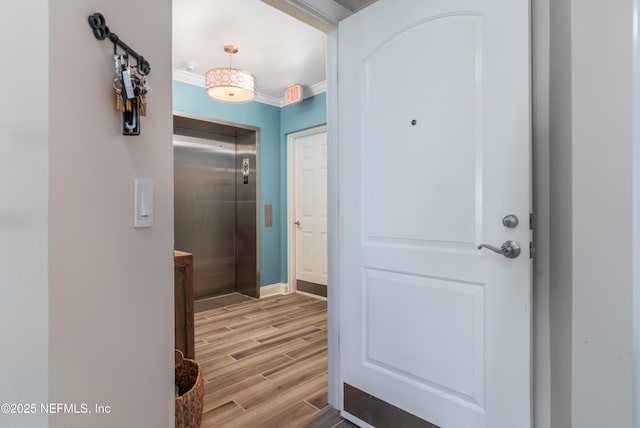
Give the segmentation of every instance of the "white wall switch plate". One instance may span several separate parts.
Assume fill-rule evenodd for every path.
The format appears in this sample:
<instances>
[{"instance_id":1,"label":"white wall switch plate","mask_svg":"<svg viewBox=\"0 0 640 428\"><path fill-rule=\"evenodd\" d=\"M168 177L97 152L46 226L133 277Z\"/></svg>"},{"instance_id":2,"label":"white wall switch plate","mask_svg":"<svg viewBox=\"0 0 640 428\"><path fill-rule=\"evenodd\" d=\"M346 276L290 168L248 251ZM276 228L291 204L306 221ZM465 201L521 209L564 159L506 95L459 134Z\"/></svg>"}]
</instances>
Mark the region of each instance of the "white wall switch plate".
<instances>
[{"instance_id":1,"label":"white wall switch plate","mask_svg":"<svg viewBox=\"0 0 640 428\"><path fill-rule=\"evenodd\" d=\"M142 177L136 177L134 180L134 228L147 228L153 226L153 182L151 179Z\"/></svg>"}]
</instances>

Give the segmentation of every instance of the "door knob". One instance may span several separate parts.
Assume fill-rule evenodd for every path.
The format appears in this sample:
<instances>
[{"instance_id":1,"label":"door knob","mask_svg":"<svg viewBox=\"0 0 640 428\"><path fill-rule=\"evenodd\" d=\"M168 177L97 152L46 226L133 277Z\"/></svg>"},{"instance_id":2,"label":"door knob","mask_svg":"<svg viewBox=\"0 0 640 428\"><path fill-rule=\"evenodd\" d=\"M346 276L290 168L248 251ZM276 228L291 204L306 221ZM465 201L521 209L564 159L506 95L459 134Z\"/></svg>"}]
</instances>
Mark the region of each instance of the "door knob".
<instances>
[{"instance_id":1,"label":"door knob","mask_svg":"<svg viewBox=\"0 0 640 428\"><path fill-rule=\"evenodd\" d=\"M501 248L497 248L486 244L482 244L477 247L479 249L486 248L496 253L501 254L506 257L511 259L516 258L520 255L521 251L521 247L517 242L512 240L508 240L502 244Z\"/></svg>"},{"instance_id":2,"label":"door knob","mask_svg":"<svg viewBox=\"0 0 640 428\"><path fill-rule=\"evenodd\" d=\"M295 221L294 224L298 226L302 225L301 224L301 222L299 221Z\"/></svg>"}]
</instances>

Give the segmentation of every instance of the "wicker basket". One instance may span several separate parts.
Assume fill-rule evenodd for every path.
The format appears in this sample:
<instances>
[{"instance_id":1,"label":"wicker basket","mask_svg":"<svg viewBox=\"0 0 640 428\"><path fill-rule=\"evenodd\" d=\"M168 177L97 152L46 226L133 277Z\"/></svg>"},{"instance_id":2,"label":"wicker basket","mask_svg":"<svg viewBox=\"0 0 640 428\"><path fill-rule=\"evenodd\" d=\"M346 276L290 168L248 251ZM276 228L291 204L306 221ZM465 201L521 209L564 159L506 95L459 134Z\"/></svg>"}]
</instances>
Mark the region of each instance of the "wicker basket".
<instances>
[{"instance_id":1,"label":"wicker basket","mask_svg":"<svg viewBox=\"0 0 640 428\"><path fill-rule=\"evenodd\" d=\"M204 383L200 366L195 360L189 359L183 359L175 368L175 383L179 391L179 395L175 399L175 428L200 428L202 417L204 390Z\"/></svg>"}]
</instances>

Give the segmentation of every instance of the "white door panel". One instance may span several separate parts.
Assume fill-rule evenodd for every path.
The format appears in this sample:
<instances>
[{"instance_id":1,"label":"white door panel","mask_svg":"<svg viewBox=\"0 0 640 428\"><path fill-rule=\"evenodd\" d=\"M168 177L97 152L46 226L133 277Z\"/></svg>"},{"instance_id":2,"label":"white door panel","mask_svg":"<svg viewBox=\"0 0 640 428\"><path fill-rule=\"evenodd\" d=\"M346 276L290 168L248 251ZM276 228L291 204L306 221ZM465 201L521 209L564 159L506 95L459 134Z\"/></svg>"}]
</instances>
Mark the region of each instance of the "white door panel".
<instances>
[{"instance_id":1,"label":"white door panel","mask_svg":"<svg viewBox=\"0 0 640 428\"><path fill-rule=\"evenodd\" d=\"M389 91L369 91L364 113L364 142L374 138L385 144L368 145L364 153L363 165L365 170L365 212L374 212L380 215L366 217L369 237L390 237L415 240L457 242L473 245L476 234L476 215L481 211L476 202L476 175L481 164L478 160L482 153L482 109L476 107L481 105L481 69L475 65L482 59L478 38L481 34L481 18L477 16L444 17L427 22L387 42L372 52L364 62L366 85L371 88L383 88L390 82L400 90L393 94L393 104L413 107L408 111L402 108L389 108ZM398 186L420 188L420 194L396 191ZM394 176L380 173L386 170L394 170ZM378 198L379 194L389 195L389 200ZM421 51L412 52L418 44ZM428 205L421 204L422 200L429 200Z\"/></svg>"},{"instance_id":2,"label":"white door panel","mask_svg":"<svg viewBox=\"0 0 640 428\"><path fill-rule=\"evenodd\" d=\"M327 152L326 131L303 134L294 138L295 164L295 207L294 218L301 223L296 228L296 279L327 286L327 183Z\"/></svg>"},{"instance_id":3,"label":"white door panel","mask_svg":"<svg viewBox=\"0 0 640 428\"><path fill-rule=\"evenodd\" d=\"M528 220L530 209L529 76L528 1L524 0L380 0L341 23L339 30L339 106L338 143L339 209L341 381L443 428L530 427L530 273ZM519 241L523 253L513 260L486 250L477 250L478 244L487 243L498 247L507 240ZM510 230L501 222L508 213L520 217L520 226Z\"/></svg>"}]
</instances>

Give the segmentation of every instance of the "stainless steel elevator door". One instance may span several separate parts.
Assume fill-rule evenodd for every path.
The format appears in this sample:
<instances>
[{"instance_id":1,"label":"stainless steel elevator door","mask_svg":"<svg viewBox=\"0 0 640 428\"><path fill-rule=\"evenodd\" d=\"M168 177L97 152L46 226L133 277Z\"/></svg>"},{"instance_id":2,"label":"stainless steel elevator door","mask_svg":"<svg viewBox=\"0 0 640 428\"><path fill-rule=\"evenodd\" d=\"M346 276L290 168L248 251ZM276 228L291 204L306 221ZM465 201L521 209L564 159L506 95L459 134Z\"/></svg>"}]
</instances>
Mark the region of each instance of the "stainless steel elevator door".
<instances>
[{"instance_id":1,"label":"stainless steel elevator door","mask_svg":"<svg viewBox=\"0 0 640 428\"><path fill-rule=\"evenodd\" d=\"M236 157L235 138L222 136L211 139L204 139L175 135L174 140L174 195L175 249L194 253L194 286L196 299L233 292L236 288Z\"/></svg>"}]
</instances>

